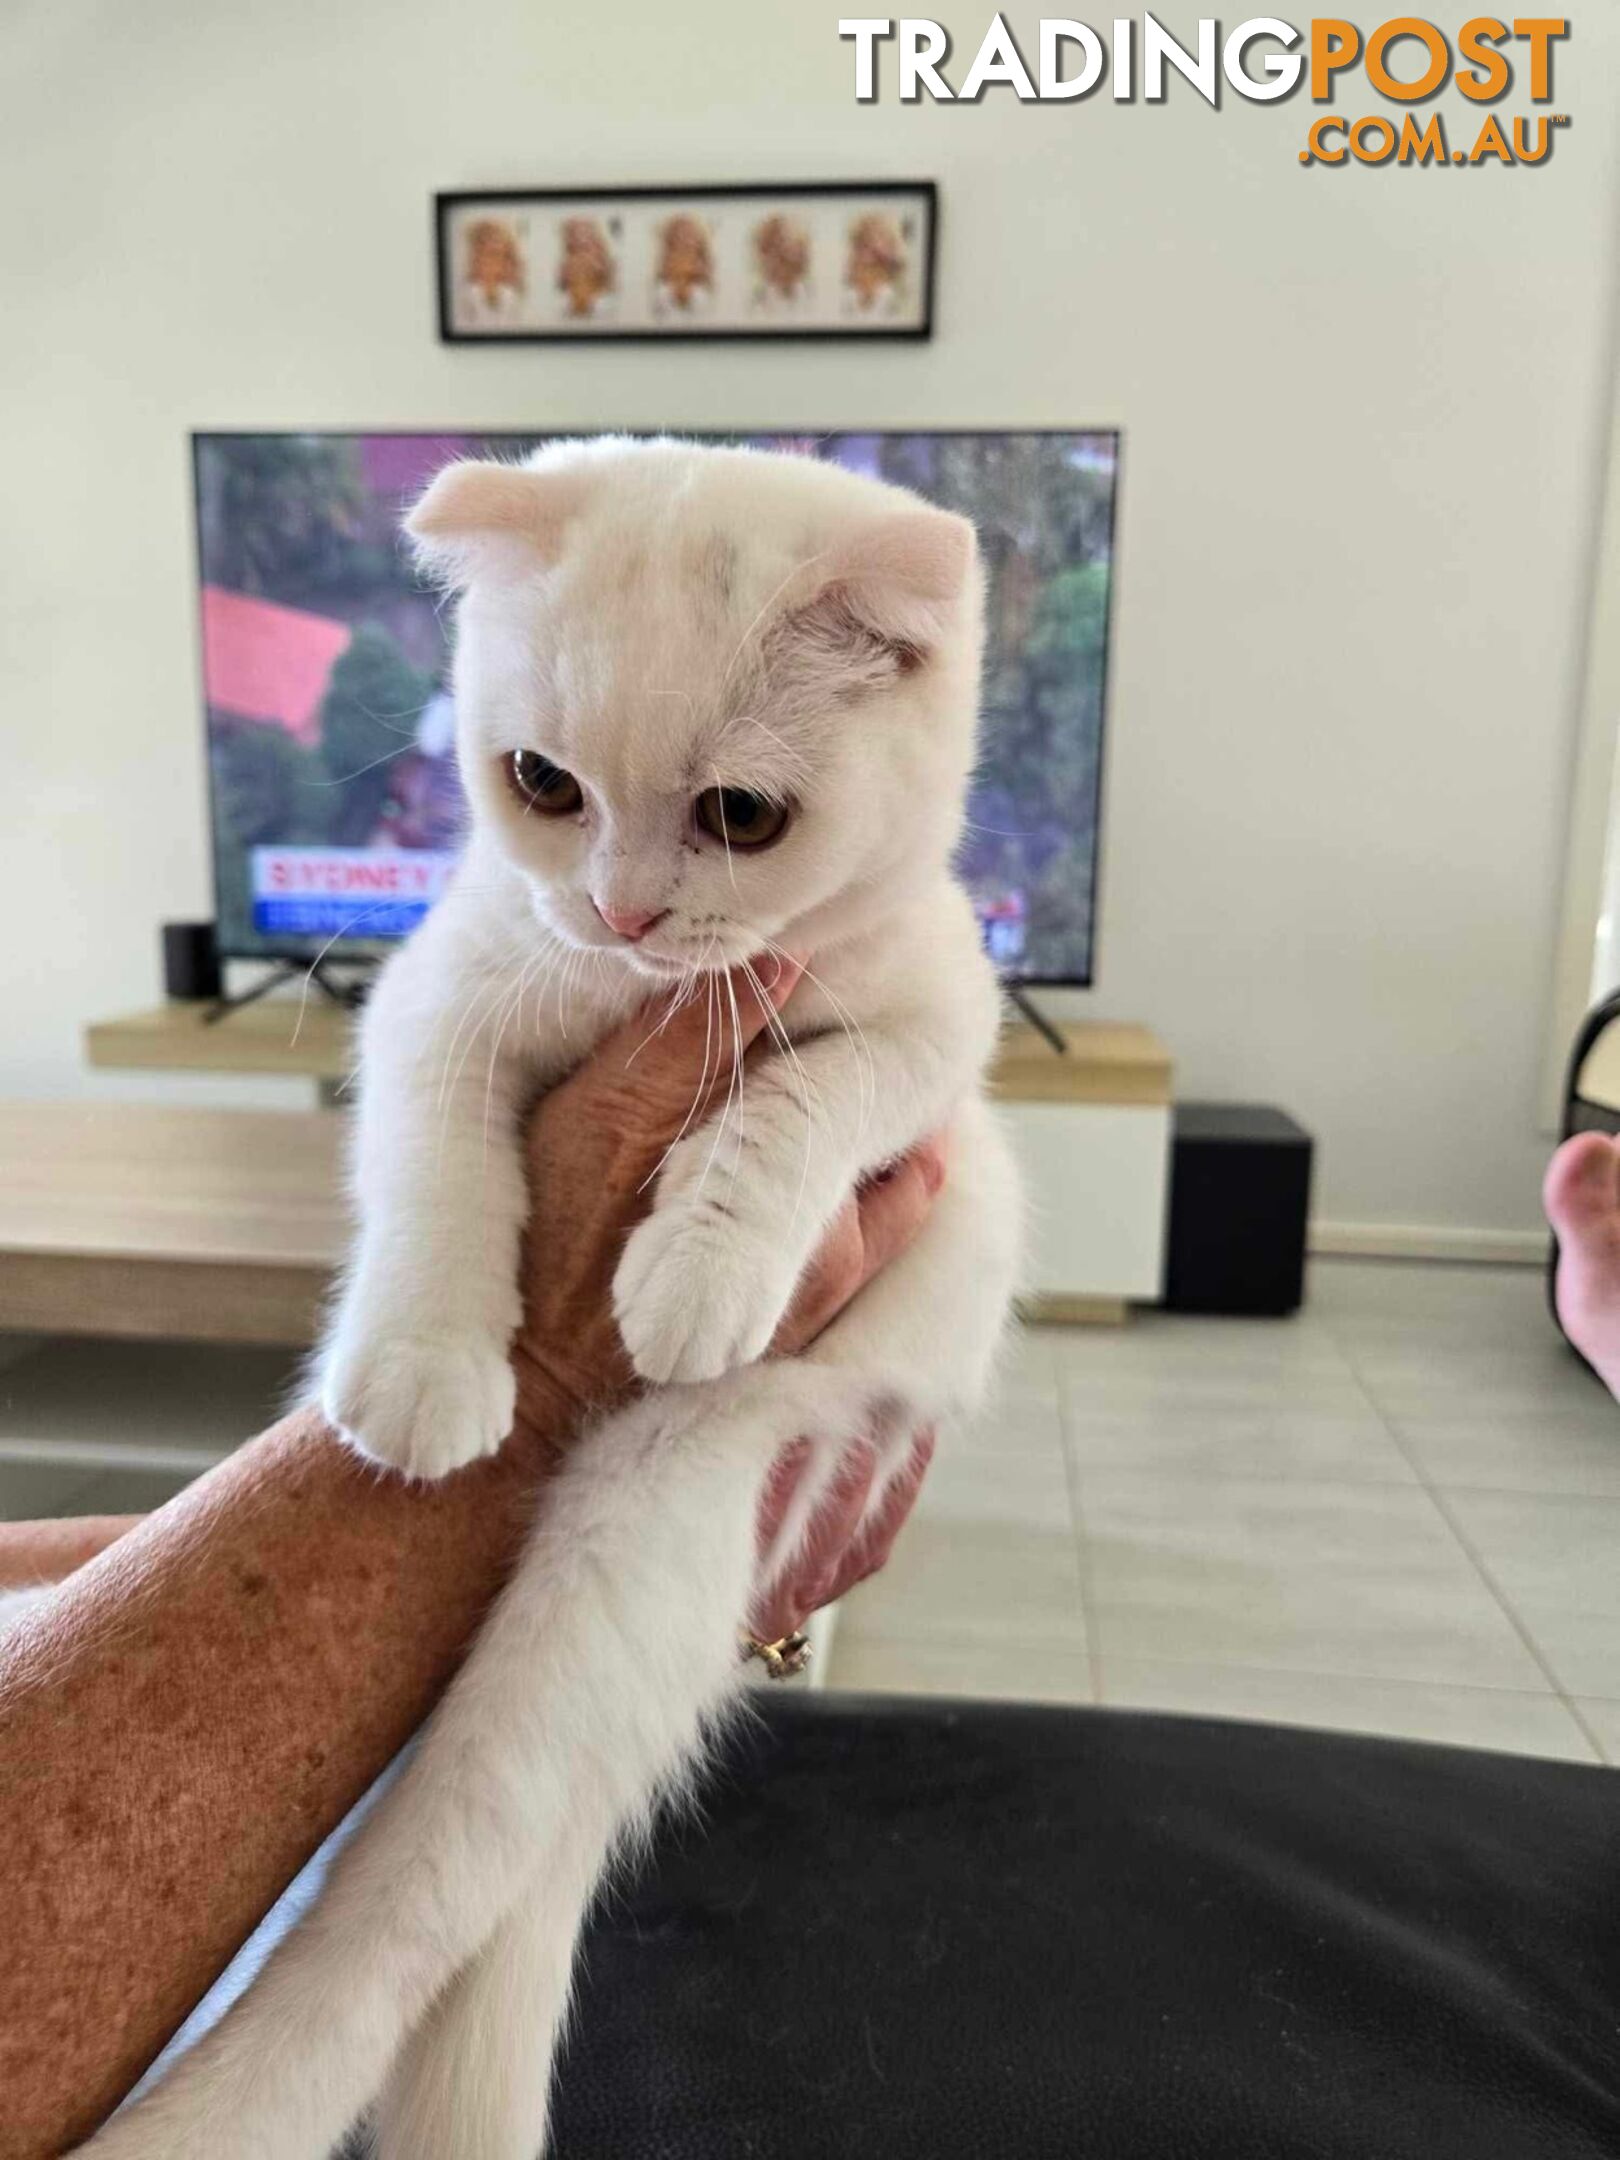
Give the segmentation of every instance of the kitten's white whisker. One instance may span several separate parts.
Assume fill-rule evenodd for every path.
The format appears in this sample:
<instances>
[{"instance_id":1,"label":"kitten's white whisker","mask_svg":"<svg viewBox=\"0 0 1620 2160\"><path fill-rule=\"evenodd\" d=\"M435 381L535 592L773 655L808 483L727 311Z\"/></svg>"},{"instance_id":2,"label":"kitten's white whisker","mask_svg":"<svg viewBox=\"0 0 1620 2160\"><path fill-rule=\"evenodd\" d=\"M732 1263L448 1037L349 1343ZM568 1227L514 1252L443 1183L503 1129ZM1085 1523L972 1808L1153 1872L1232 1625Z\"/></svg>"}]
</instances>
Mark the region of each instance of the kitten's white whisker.
<instances>
[{"instance_id":1,"label":"kitten's white whisker","mask_svg":"<svg viewBox=\"0 0 1620 2160\"><path fill-rule=\"evenodd\" d=\"M500 1050L515 1015L520 1013L528 982L536 968L541 964L541 956L529 960L519 972L515 988L502 1006L497 1017L487 1063L482 1136L482 1176L487 1180L495 1076ZM486 1213L483 1223L484 1245L487 1265L489 1259L492 1225Z\"/></svg>"},{"instance_id":2,"label":"kitten's white whisker","mask_svg":"<svg viewBox=\"0 0 1620 2160\"><path fill-rule=\"evenodd\" d=\"M476 1035L485 1009L493 1009L493 1003L513 977L514 965L501 965L491 969L477 979L470 994L462 1003L456 1024L445 1050L437 1106L442 1110L452 1084L451 1065L465 1032L469 1029Z\"/></svg>"},{"instance_id":3,"label":"kitten's white whisker","mask_svg":"<svg viewBox=\"0 0 1620 2160\"><path fill-rule=\"evenodd\" d=\"M699 965L706 998L706 1020L703 1064L699 1082L681 1125L638 1190L643 1191L656 1180L676 1147L689 1130L700 1107L707 1100L716 1014L716 976L711 972L703 969L700 961ZM712 935L704 950L705 959L715 943Z\"/></svg>"},{"instance_id":4,"label":"kitten's white whisker","mask_svg":"<svg viewBox=\"0 0 1620 2160\"><path fill-rule=\"evenodd\" d=\"M751 963L745 963L745 970L766 1015L767 1030L789 1061L796 1079L796 1087L805 1129L805 1138L800 1180L788 1229L790 1235L797 1223L807 1185L813 1141L813 1120L810 1105L808 1076L784 1025L772 1006Z\"/></svg>"},{"instance_id":5,"label":"kitten's white whisker","mask_svg":"<svg viewBox=\"0 0 1620 2160\"><path fill-rule=\"evenodd\" d=\"M476 1043L485 1016L493 1010L511 979L511 969L502 969L481 981L463 1007L450 1044L445 1051L437 1098L437 1127L435 1157L435 1180L442 1180L450 1120L455 1104L455 1094L465 1062L465 1054L457 1061L453 1074L451 1068L457 1045L465 1030L468 1051ZM476 1006L479 1017L472 1018ZM490 987L492 979L495 986L492 993Z\"/></svg>"},{"instance_id":6,"label":"kitten's white whisker","mask_svg":"<svg viewBox=\"0 0 1620 2160\"><path fill-rule=\"evenodd\" d=\"M491 983L510 979L511 967L506 964L498 964L475 975L470 992L458 1003L456 1021L445 1049L436 1106L442 1111L450 1077L450 1065L464 1030ZM437 1041L431 1037L418 1054L424 1060L437 1046Z\"/></svg>"},{"instance_id":7,"label":"kitten's white whisker","mask_svg":"<svg viewBox=\"0 0 1620 2160\"><path fill-rule=\"evenodd\" d=\"M565 1041L571 1040L568 1019L569 1005L573 995L574 979L580 969L581 949L573 947L570 951L558 985L557 1004L559 1027Z\"/></svg>"},{"instance_id":8,"label":"kitten's white whisker","mask_svg":"<svg viewBox=\"0 0 1620 2160\"><path fill-rule=\"evenodd\" d=\"M863 1133L876 1107L875 1060L864 1032L843 1000L804 962L799 962L801 976L826 999L838 1024L860 1056L859 1131ZM761 938L762 946L782 963L790 957L768 938Z\"/></svg>"},{"instance_id":9,"label":"kitten's white whisker","mask_svg":"<svg viewBox=\"0 0 1620 2160\"><path fill-rule=\"evenodd\" d=\"M733 1020L734 1066L738 1085L737 1106L737 1130L727 1191L729 1204L743 1156L746 1140L745 1107L745 1084L746 1068L741 1045L741 1018L734 984L729 973L725 979Z\"/></svg>"},{"instance_id":10,"label":"kitten's white whisker","mask_svg":"<svg viewBox=\"0 0 1620 2160\"><path fill-rule=\"evenodd\" d=\"M483 1031L505 1006L515 974L520 987L526 968L515 967L497 971L494 992L483 1000L477 1018L469 1029L453 1075L448 1074L450 1052L446 1054L446 1076L441 1082L437 1159L438 1173L442 1175L443 1157L450 1116L463 1075ZM460 1037L467 1018L465 1013L456 1031ZM543 964L549 962L551 955L544 952L538 957Z\"/></svg>"},{"instance_id":11,"label":"kitten's white whisker","mask_svg":"<svg viewBox=\"0 0 1620 2160\"><path fill-rule=\"evenodd\" d=\"M698 963L687 963L675 994L667 1003L662 1017L637 1046L626 1061L627 1069L654 1038L663 1033L677 1013L696 996L702 961ZM705 948L705 955L712 947L712 936Z\"/></svg>"},{"instance_id":12,"label":"kitten's white whisker","mask_svg":"<svg viewBox=\"0 0 1620 2160\"><path fill-rule=\"evenodd\" d=\"M483 1152L486 1174L489 1145L489 1131L492 1114L495 1074L500 1049L516 1015L521 1012L522 1000L538 961L532 958L519 973L515 990L502 1006L498 1015L489 1054L486 1075L483 1134Z\"/></svg>"},{"instance_id":13,"label":"kitten's white whisker","mask_svg":"<svg viewBox=\"0 0 1620 2160\"><path fill-rule=\"evenodd\" d=\"M563 950L557 943L548 941L525 963L498 964L488 972L464 1006L445 1056L445 1068L440 1087L439 1106L443 1112L448 1098L458 1086L481 1033L502 1006L515 979L531 978L537 969L541 981L555 971ZM452 1074L449 1067L464 1034L466 1038ZM481 997L490 984L495 985L489 997Z\"/></svg>"},{"instance_id":14,"label":"kitten's white whisker","mask_svg":"<svg viewBox=\"0 0 1620 2160\"><path fill-rule=\"evenodd\" d=\"M725 850L728 874L733 891L737 890L733 854L726 827L724 812L724 805L722 800L720 822L721 834ZM724 789L718 767L711 767L715 780L717 793L723 797Z\"/></svg>"},{"instance_id":15,"label":"kitten's white whisker","mask_svg":"<svg viewBox=\"0 0 1620 2160\"><path fill-rule=\"evenodd\" d=\"M393 903L381 902L367 907L346 922L326 940L310 963L303 977L298 1011L290 1041L296 1047L306 1013L310 986L317 970L334 946L361 922Z\"/></svg>"},{"instance_id":16,"label":"kitten's white whisker","mask_svg":"<svg viewBox=\"0 0 1620 2160\"><path fill-rule=\"evenodd\" d=\"M734 988L727 974L720 978L730 1003L732 1018L731 1042L732 1062L725 1103L715 1121L714 1135L696 1191L699 1197L703 1193L721 1141L728 1131L734 1099L737 1095L742 1066L739 1023Z\"/></svg>"},{"instance_id":17,"label":"kitten's white whisker","mask_svg":"<svg viewBox=\"0 0 1620 2160\"><path fill-rule=\"evenodd\" d=\"M343 775L315 780L307 780L303 784L316 788L327 789L341 787L379 767L389 763L403 754L399 748L393 748L358 768Z\"/></svg>"}]
</instances>

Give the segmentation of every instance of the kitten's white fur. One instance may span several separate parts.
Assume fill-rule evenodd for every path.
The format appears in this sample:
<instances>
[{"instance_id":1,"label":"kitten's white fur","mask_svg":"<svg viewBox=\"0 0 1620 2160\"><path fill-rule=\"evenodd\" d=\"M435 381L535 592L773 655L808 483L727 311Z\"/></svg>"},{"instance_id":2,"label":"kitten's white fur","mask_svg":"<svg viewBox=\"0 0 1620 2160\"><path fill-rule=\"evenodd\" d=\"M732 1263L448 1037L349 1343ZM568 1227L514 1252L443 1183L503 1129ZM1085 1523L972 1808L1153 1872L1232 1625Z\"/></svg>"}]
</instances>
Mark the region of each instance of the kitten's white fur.
<instances>
[{"instance_id":1,"label":"kitten's white fur","mask_svg":"<svg viewBox=\"0 0 1620 2160\"><path fill-rule=\"evenodd\" d=\"M764 1579L781 1570L846 1446L866 1437L892 1475L919 1425L954 1418L983 1391L1016 1264L1016 1181L979 1084L997 1026L996 989L950 863L973 753L982 608L972 529L901 491L814 461L610 440L552 447L523 468L454 466L433 484L411 521L422 551L462 593L456 670L461 766L475 815L453 888L382 978L365 1015L359 1153L360 1245L322 1365L326 1410L362 1451L434 1478L498 1445L512 1421L519 1232L527 1201L516 1133L522 1107L660 983L715 998L721 970L776 947L811 959L784 1017L792 1045L671 1151L616 1277L615 1312L638 1371L658 1387L596 1427L548 1489L522 1561L404 1773L338 1862L320 1904L216 2031L86 2149L115 2160L316 2160L377 2093L383 2160L530 2160L542 2144L550 2066L578 1924L607 1857L690 1772L702 1731L738 1684L737 1629ZM800 1359L758 1363L802 1269L853 1182L938 1128L949 1128L949 1181L920 1237ZM795 821L777 846L729 853L693 828L692 799L718 781L791 799ZM800 1434L816 1443L803 1504L762 1565L754 1547L759 1490L778 1448ZM516 748L534 748L585 782L583 817L526 815L506 776ZM593 906L668 913L637 946L614 938Z\"/></svg>"}]
</instances>

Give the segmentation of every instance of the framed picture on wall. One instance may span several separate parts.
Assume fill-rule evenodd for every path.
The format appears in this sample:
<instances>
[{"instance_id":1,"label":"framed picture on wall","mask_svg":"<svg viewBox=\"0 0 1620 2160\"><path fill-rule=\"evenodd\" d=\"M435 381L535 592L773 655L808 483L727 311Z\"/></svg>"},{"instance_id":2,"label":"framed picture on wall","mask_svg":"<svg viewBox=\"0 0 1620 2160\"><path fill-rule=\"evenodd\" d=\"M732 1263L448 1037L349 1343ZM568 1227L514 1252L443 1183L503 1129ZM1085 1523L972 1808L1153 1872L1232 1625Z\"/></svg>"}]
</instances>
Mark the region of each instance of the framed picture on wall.
<instances>
[{"instance_id":1,"label":"framed picture on wall","mask_svg":"<svg viewBox=\"0 0 1620 2160\"><path fill-rule=\"evenodd\" d=\"M455 343L782 337L927 339L931 334L937 203L933 182L441 193L434 198L440 338Z\"/></svg>"}]
</instances>

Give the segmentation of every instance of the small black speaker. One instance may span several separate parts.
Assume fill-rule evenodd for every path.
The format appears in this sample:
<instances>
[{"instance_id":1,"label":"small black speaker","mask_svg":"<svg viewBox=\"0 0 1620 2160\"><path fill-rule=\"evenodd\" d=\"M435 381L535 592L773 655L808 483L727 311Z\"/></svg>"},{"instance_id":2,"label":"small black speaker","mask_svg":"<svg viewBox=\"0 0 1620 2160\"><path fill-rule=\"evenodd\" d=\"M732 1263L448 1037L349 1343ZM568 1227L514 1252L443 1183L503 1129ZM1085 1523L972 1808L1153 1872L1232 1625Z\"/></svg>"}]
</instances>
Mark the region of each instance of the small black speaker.
<instances>
[{"instance_id":1,"label":"small black speaker","mask_svg":"<svg viewBox=\"0 0 1620 2160\"><path fill-rule=\"evenodd\" d=\"M222 990L222 975L212 922L177 922L162 925L164 991L170 999L197 1001L219 998Z\"/></svg>"},{"instance_id":2,"label":"small black speaker","mask_svg":"<svg viewBox=\"0 0 1620 2160\"><path fill-rule=\"evenodd\" d=\"M1189 1313L1284 1316L1302 1303L1313 1148L1312 1137L1282 1110L1263 1105L1184 1103L1174 1110L1165 1308Z\"/></svg>"}]
</instances>

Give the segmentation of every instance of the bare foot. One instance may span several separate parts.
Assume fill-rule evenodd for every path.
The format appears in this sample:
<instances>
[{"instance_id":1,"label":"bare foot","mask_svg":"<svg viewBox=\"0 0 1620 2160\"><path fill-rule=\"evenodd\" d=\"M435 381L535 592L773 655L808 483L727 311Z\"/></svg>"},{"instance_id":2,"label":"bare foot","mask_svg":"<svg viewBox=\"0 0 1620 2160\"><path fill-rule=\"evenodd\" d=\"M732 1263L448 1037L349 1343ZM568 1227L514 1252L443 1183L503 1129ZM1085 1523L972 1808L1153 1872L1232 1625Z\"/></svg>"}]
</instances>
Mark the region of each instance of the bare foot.
<instances>
[{"instance_id":1,"label":"bare foot","mask_svg":"<svg viewBox=\"0 0 1620 2160\"><path fill-rule=\"evenodd\" d=\"M1543 1186L1544 1208L1560 1243L1555 1298L1559 1318L1569 1338L1614 1395L1620 1400L1620 1141L1595 1131L1574 1136L1560 1147L1549 1166Z\"/></svg>"}]
</instances>

